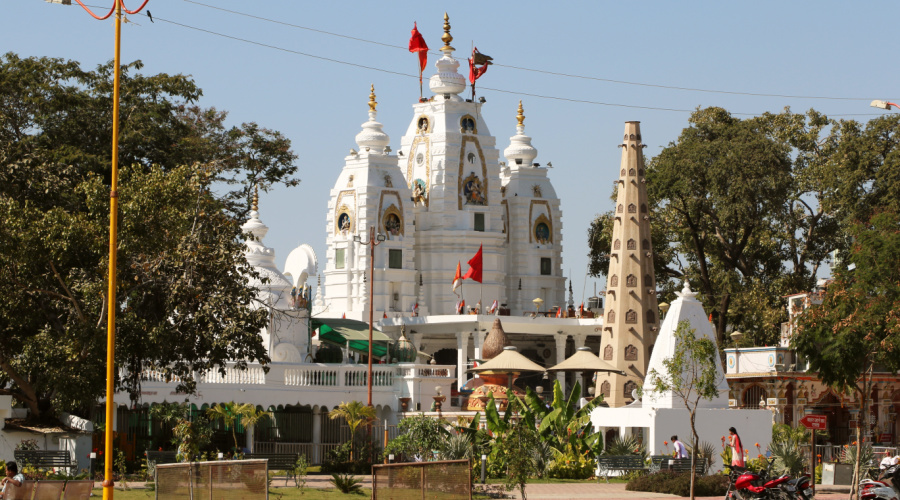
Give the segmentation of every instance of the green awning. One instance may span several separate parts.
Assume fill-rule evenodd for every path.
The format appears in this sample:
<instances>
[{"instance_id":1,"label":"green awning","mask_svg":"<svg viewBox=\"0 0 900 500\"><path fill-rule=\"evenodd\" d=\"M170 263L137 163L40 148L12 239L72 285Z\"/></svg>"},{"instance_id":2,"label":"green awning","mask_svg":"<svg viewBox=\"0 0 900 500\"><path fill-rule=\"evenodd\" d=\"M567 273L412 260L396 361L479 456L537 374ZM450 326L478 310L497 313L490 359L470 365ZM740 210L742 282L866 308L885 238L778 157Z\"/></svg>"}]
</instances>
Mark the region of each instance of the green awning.
<instances>
[{"instance_id":1,"label":"green awning","mask_svg":"<svg viewBox=\"0 0 900 500\"><path fill-rule=\"evenodd\" d=\"M313 329L318 328L319 332L318 336L319 340L343 347L348 346L352 350L368 355L369 324L361 321L339 318L315 318L311 320ZM372 348L373 357L383 358L387 356L387 345L393 341L390 337L377 330L372 330L373 343Z\"/></svg>"}]
</instances>

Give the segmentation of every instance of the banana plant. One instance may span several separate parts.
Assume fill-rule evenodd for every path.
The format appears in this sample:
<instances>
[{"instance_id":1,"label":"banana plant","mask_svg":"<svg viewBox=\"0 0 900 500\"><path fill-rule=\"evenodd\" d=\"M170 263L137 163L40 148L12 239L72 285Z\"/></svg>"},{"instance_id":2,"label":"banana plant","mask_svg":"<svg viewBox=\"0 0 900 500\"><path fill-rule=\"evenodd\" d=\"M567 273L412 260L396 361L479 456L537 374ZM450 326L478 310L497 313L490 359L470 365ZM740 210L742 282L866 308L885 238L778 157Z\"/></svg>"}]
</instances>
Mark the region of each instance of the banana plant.
<instances>
[{"instance_id":1,"label":"banana plant","mask_svg":"<svg viewBox=\"0 0 900 500\"><path fill-rule=\"evenodd\" d=\"M595 451L602 443L600 433L595 432L590 422L590 412L603 401L602 396L598 396L581 408L577 409L577 403L581 390L580 384L576 381L568 397L564 396L558 379L554 383L553 392L553 399L549 407L544 402L531 388L527 389L525 399L527 403L527 412L534 421L539 421L538 430L541 436L542 440L546 441L558 451L563 453L572 452L581 454L588 450Z\"/></svg>"}]
</instances>

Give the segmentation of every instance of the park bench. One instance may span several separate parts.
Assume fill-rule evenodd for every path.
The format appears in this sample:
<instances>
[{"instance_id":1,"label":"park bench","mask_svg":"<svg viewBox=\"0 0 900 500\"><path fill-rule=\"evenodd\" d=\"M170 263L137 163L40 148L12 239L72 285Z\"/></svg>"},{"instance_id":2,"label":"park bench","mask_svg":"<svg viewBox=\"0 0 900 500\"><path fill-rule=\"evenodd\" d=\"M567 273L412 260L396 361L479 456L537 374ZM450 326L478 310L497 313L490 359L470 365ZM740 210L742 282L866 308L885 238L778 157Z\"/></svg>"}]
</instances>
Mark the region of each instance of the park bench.
<instances>
[{"instance_id":1,"label":"park bench","mask_svg":"<svg viewBox=\"0 0 900 500\"><path fill-rule=\"evenodd\" d=\"M146 451L147 466L161 464L166 464L177 463L176 457L177 453L176 451L155 451L150 450Z\"/></svg>"},{"instance_id":2,"label":"park bench","mask_svg":"<svg viewBox=\"0 0 900 500\"><path fill-rule=\"evenodd\" d=\"M651 455L650 473L654 473L663 470L671 470L675 472L689 472L691 469L691 458L674 458L669 455ZM707 461L698 458L696 465L696 473L700 475L704 475L706 471ZM669 461L673 462L670 465Z\"/></svg>"},{"instance_id":3,"label":"park bench","mask_svg":"<svg viewBox=\"0 0 900 500\"><path fill-rule=\"evenodd\" d=\"M617 470L622 471L626 471L645 470L645 466L643 457L639 455L618 455L614 456L608 455L602 455L597 458L598 476L603 475L608 483L609 472Z\"/></svg>"},{"instance_id":4,"label":"park bench","mask_svg":"<svg viewBox=\"0 0 900 500\"><path fill-rule=\"evenodd\" d=\"M281 471L286 472L285 485L289 478L295 478L294 470L299 457L299 453L246 453L243 458L248 460L253 459L264 459L268 461L268 471Z\"/></svg>"},{"instance_id":5,"label":"park bench","mask_svg":"<svg viewBox=\"0 0 900 500\"><path fill-rule=\"evenodd\" d=\"M23 465L28 465L37 468L64 468L69 469L77 465L73 462L71 452L64 450L14 450L14 456L16 461Z\"/></svg>"}]
</instances>

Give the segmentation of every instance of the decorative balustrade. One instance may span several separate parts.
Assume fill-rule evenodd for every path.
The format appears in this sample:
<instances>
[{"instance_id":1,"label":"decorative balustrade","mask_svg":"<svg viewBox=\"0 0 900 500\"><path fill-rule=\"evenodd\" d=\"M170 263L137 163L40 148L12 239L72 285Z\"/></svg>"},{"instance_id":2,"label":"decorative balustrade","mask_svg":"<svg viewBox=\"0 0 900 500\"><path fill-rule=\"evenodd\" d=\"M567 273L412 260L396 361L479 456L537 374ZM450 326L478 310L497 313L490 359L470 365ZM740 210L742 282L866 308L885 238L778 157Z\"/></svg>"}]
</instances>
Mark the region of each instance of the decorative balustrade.
<instances>
[{"instance_id":1,"label":"decorative balustrade","mask_svg":"<svg viewBox=\"0 0 900 500\"><path fill-rule=\"evenodd\" d=\"M217 370L210 371L200 377L200 382L210 384L230 384L253 385L264 385L266 382L266 374L264 370L261 366L249 366L244 370L236 369L233 364L229 364L226 369L224 375Z\"/></svg>"},{"instance_id":2,"label":"decorative balustrade","mask_svg":"<svg viewBox=\"0 0 900 500\"><path fill-rule=\"evenodd\" d=\"M333 368L325 368L314 365L309 368L289 368L284 370L285 378L285 385L292 386L337 386L339 381L339 371L337 367Z\"/></svg>"}]
</instances>

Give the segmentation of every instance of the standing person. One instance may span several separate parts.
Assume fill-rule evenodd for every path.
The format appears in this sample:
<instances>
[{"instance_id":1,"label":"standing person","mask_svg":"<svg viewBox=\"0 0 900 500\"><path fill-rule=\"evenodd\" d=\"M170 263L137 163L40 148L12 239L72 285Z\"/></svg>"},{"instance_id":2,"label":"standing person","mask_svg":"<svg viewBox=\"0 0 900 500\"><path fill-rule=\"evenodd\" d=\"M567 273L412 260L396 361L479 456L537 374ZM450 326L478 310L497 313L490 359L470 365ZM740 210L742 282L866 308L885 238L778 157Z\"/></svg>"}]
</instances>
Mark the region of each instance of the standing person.
<instances>
[{"instance_id":1,"label":"standing person","mask_svg":"<svg viewBox=\"0 0 900 500\"><path fill-rule=\"evenodd\" d=\"M22 487L25 479L23 475L18 472L17 464L14 462L8 462L6 465L6 475L0 482L2 485L2 489L0 489L0 499L10 498L7 495L7 489L9 484L12 484L16 487ZM13 491L10 487L9 492Z\"/></svg>"},{"instance_id":2,"label":"standing person","mask_svg":"<svg viewBox=\"0 0 900 500\"><path fill-rule=\"evenodd\" d=\"M677 435L673 435L671 438L674 448L674 452L673 454L674 458L688 458L688 455L686 447L678 438Z\"/></svg>"},{"instance_id":3,"label":"standing person","mask_svg":"<svg viewBox=\"0 0 900 500\"><path fill-rule=\"evenodd\" d=\"M745 467L743 452L743 449L739 435L734 427L730 427L729 430L728 444L732 449L732 461L731 465L734 466ZM723 439L723 447L724 445L724 437Z\"/></svg>"}]
</instances>

